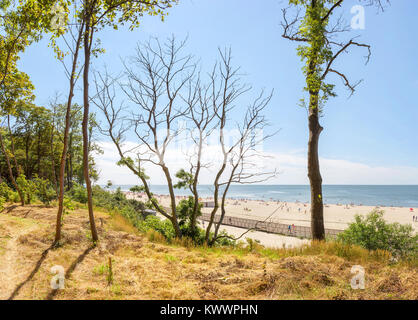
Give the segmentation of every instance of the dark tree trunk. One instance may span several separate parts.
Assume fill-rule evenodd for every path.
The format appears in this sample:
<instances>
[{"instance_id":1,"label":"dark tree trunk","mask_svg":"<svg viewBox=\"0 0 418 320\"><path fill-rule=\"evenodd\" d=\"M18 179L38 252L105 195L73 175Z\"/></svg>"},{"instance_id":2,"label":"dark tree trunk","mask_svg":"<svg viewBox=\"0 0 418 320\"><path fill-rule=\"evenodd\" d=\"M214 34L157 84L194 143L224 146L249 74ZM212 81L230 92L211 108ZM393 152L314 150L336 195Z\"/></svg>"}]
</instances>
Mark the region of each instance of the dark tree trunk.
<instances>
[{"instance_id":1,"label":"dark tree trunk","mask_svg":"<svg viewBox=\"0 0 418 320\"><path fill-rule=\"evenodd\" d=\"M66 189L67 191L71 189L70 186L69 168L69 154L68 152L66 159L65 172L66 170ZM71 145L69 145L69 148L71 148Z\"/></svg>"},{"instance_id":2,"label":"dark tree trunk","mask_svg":"<svg viewBox=\"0 0 418 320\"><path fill-rule=\"evenodd\" d=\"M17 184L15 179L13 175L12 168L11 166L9 157L5 148L3 138L1 132L0 134L0 143L1 149L4 155L8 169L9 175L12 183L19 195L21 202L21 203L23 207L25 205L25 201L24 196L22 192Z\"/></svg>"},{"instance_id":3,"label":"dark tree trunk","mask_svg":"<svg viewBox=\"0 0 418 320\"><path fill-rule=\"evenodd\" d=\"M10 124L10 115L8 115L8 127L10 138L11 145L11 149L13 157L16 172L16 176L19 176L20 174L20 170L17 161L15 153L15 148L13 135Z\"/></svg>"},{"instance_id":4,"label":"dark tree trunk","mask_svg":"<svg viewBox=\"0 0 418 320\"><path fill-rule=\"evenodd\" d=\"M82 126L83 144L83 168L84 178L87 190L88 204L89 216L92 238L94 242L98 241L98 236L94 218L91 183L89 173L89 142L88 131L89 109L89 70L91 51L92 36L94 31L91 27L91 13L89 12L90 8L87 7L85 11L85 24L84 49L84 54L85 62L83 76L83 97L84 109Z\"/></svg>"},{"instance_id":5,"label":"dark tree trunk","mask_svg":"<svg viewBox=\"0 0 418 320\"><path fill-rule=\"evenodd\" d=\"M73 186L73 148L72 150L73 142L73 134L71 131L70 136L70 142L69 147L70 145L69 160L69 164L68 181L68 187L70 190Z\"/></svg>"},{"instance_id":6,"label":"dark tree trunk","mask_svg":"<svg viewBox=\"0 0 418 320\"><path fill-rule=\"evenodd\" d=\"M57 179L55 162L54 145L54 125L52 125L51 128L50 151L51 157L51 161L52 179L54 189L58 197L58 186Z\"/></svg>"},{"instance_id":7,"label":"dark tree trunk","mask_svg":"<svg viewBox=\"0 0 418 320\"><path fill-rule=\"evenodd\" d=\"M319 136L323 128L319 125L318 96L314 94L311 96L311 100L308 119L309 125L308 157L308 175L310 183L311 199L311 226L312 238L315 240L325 240L325 235L323 213L322 181L322 179L320 172L318 149Z\"/></svg>"},{"instance_id":8,"label":"dark tree trunk","mask_svg":"<svg viewBox=\"0 0 418 320\"><path fill-rule=\"evenodd\" d=\"M41 133L39 128L38 133L37 150L37 173L40 178L41 176L41 147L40 149Z\"/></svg>"},{"instance_id":9,"label":"dark tree trunk","mask_svg":"<svg viewBox=\"0 0 418 320\"><path fill-rule=\"evenodd\" d=\"M29 156L30 140L30 136L31 135L27 134L25 140L25 174L27 178L29 175L29 166L30 168L29 159L30 161Z\"/></svg>"}]
</instances>

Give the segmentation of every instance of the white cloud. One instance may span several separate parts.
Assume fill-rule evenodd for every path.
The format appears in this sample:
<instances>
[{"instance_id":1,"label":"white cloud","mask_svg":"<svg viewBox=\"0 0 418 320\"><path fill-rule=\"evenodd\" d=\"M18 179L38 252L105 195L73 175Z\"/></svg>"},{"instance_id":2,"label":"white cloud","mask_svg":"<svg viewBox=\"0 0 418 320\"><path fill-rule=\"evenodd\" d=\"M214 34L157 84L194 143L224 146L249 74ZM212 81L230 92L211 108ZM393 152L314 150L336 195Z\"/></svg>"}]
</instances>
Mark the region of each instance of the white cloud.
<instances>
[{"instance_id":1,"label":"white cloud","mask_svg":"<svg viewBox=\"0 0 418 320\"><path fill-rule=\"evenodd\" d=\"M362 163L354 162L341 159L333 159L321 158L320 161L322 175L324 184L418 184L418 167L394 166L390 167L372 166ZM270 171L277 167L280 174L275 178L267 182L270 184L308 184L306 161L306 155L302 152L290 152L288 153L265 153L270 157L263 161L264 170ZM110 180L115 184L139 184L139 179L132 174L126 167L117 166L116 162L120 159L115 147L111 142L101 142L100 144L105 153L96 159L97 166L100 171L100 178L99 183L103 184ZM181 168L189 169L189 165L184 152L173 150L168 150L166 157L166 162L172 174ZM165 184L165 179L159 167L153 165L149 165L145 167L147 175L151 177L151 183L156 184ZM201 184L209 184L213 183L213 176L217 166L213 165L212 168L203 170L201 177ZM216 147L212 146L205 148L205 153L212 157L220 154ZM136 145L131 142L127 142L126 147L131 148Z\"/></svg>"}]
</instances>

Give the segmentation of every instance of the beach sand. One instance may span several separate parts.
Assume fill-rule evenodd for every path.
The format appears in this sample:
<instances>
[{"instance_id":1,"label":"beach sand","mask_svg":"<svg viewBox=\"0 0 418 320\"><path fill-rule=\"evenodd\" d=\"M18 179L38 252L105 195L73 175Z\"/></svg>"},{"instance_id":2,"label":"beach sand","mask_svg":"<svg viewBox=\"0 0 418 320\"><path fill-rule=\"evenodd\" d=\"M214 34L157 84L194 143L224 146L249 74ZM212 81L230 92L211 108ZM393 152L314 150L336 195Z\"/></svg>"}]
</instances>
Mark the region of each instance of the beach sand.
<instances>
[{"instance_id":1,"label":"beach sand","mask_svg":"<svg viewBox=\"0 0 418 320\"><path fill-rule=\"evenodd\" d=\"M254 200L240 199L227 199L226 216L231 216L264 221L267 217L268 221L299 226L310 226L310 203ZM356 205L349 205L327 204L324 207L324 216L325 228L343 230L347 228L349 224L355 221L355 215L366 215L374 210L382 210L384 219L390 223L397 222L401 224L411 224L416 232L418 231L418 222L413 222L413 215L418 216L418 208L414 208L412 213L409 208L403 207L379 207ZM262 232L251 231L242 238L247 237L260 240L263 245L270 246L281 247L283 243L294 246L303 243L298 238L275 235ZM236 236L244 232L245 229L224 226L225 230ZM170 203L169 196L165 195L155 196L163 206L168 207ZM143 201L147 200L146 195L134 195L128 192L128 196ZM212 208L202 208L203 212L211 212ZM177 202L185 197L178 196ZM201 201L210 201L213 199L208 198Z\"/></svg>"}]
</instances>

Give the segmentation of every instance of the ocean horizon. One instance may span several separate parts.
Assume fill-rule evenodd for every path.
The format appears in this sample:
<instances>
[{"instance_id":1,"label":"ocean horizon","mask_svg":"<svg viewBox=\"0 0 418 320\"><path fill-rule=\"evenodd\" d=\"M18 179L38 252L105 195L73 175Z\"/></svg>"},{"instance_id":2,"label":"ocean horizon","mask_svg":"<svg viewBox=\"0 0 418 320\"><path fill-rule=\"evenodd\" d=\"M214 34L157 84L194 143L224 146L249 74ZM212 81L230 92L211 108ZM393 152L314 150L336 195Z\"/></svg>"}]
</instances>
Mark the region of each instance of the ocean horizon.
<instances>
[{"instance_id":1,"label":"ocean horizon","mask_svg":"<svg viewBox=\"0 0 418 320\"><path fill-rule=\"evenodd\" d=\"M323 185L323 198L325 204L348 204L372 206L416 207L418 207L418 185ZM298 202L310 202L310 190L309 185L232 185L229 190L227 197L232 199L271 200L277 201ZM204 198L213 196L213 185L199 185L198 190L200 196ZM151 192L162 195L168 193L168 189L166 185L154 185L150 185ZM114 185L109 189L114 190L120 187L122 191L128 191L134 185ZM189 190L183 190L176 189L175 192L177 196L192 195Z\"/></svg>"}]
</instances>

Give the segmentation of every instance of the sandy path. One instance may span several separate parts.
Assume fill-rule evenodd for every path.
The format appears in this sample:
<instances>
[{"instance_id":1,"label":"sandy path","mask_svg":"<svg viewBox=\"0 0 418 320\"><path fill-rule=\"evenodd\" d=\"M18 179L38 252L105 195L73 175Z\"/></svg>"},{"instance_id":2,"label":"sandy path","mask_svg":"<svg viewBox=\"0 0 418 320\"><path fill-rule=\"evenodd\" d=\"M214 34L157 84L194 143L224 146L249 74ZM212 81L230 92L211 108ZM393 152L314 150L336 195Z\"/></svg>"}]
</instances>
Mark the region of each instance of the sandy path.
<instances>
[{"instance_id":1,"label":"sandy path","mask_svg":"<svg viewBox=\"0 0 418 320\"><path fill-rule=\"evenodd\" d=\"M29 227L23 228L17 233L13 234L9 240L8 239L6 245L4 248L5 251L3 256L0 256L0 300L5 300L9 298L16 286L19 280L19 271L17 260L19 256L19 247L18 240L20 236L27 234L37 228L37 226L31 226ZM10 234L10 229L5 226L6 234Z\"/></svg>"}]
</instances>

